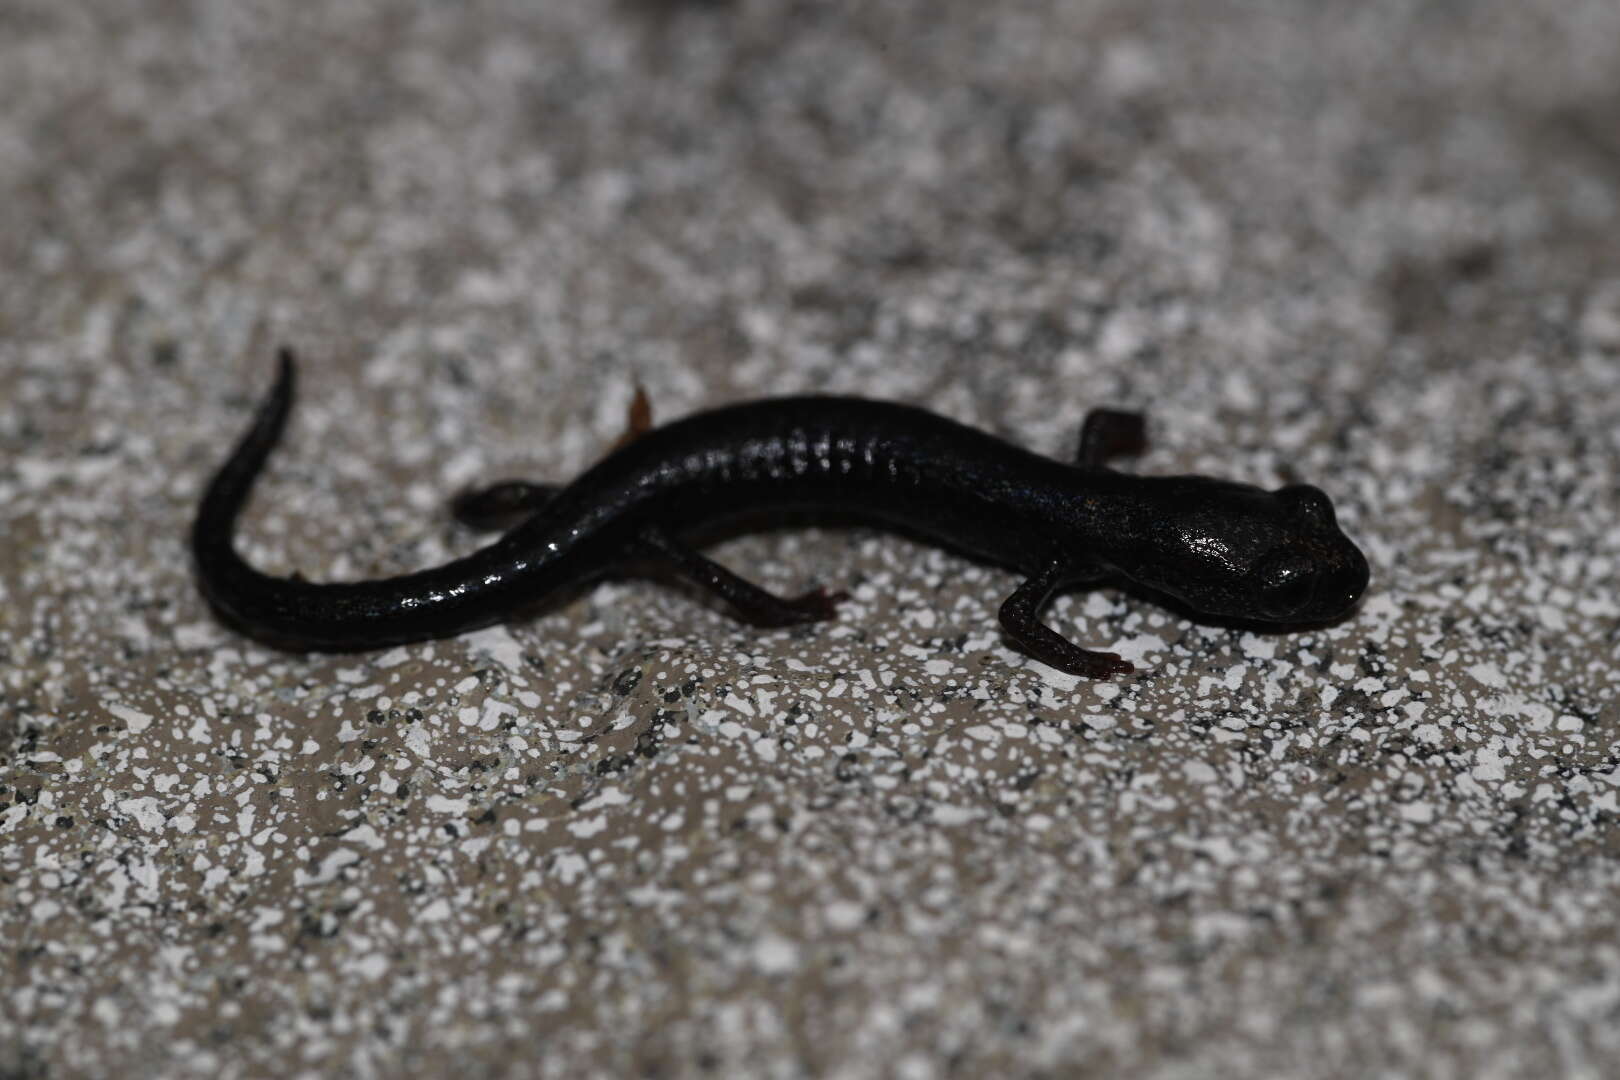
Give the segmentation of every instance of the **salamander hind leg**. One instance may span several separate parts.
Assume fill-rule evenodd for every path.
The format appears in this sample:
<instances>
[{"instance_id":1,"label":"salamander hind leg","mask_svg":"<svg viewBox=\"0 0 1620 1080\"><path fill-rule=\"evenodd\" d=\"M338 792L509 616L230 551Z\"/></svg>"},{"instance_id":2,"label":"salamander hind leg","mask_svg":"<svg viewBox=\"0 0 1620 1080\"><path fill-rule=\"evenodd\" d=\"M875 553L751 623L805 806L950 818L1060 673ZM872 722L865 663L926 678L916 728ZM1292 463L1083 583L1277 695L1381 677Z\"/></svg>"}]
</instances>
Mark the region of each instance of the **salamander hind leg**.
<instances>
[{"instance_id":1,"label":"salamander hind leg","mask_svg":"<svg viewBox=\"0 0 1620 1080\"><path fill-rule=\"evenodd\" d=\"M456 496L451 503L451 512L458 521L475 529L487 531L505 531L524 521L546 505L562 488L557 485L536 484L523 481L504 481L485 488L468 490Z\"/></svg>"},{"instance_id":2,"label":"salamander hind leg","mask_svg":"<svg viewBox=\"0 0 1620 1080\"><path fill-rule=\"evenodd\" d=\"M1075 462L1085 468L1102 468L1111 458L1141 455L1147 448L1145 417L1139 413L1107 409L1094 409L1084 418Z\"/></svg>"},{"instance_id":3,"label":"salamander hind leg","mask_svg":"<svg viewBox=\"0 0 1620 1080\"><path fill-rule=\"evenodd\" d=\"M456 496L451 503L451 513L462 524L483 531L505 531L521 523L542 508L562 489L561 485L551 485L512 480L497 483L484 488L468 490ZM638 439L653 427L650 403L644 389L638 383L627 410L625 431L610 447L610 451L618 449Z\"/></svg>"},{"instance_id":4,"label":"salamander hind leg","mask_svg":"<svg viewBox=\"0 0 1620 1080\"><path fill-rule=\"evenodd\" d=\"M1134 672L1134 666L1116 654L1083 649L1040 622L1039 613L1060 577L1063 567L1055 565L1027 580L1007 598L1000 608L999 620L1006 634L1032 657L1060 671L1089 678L1099 679Z\"/></svg>"},{"instance_id":5,"label":"salamander hind leg","mask_svg":"<svg viewBox=\"0 0 1620 1080\"><path fill-rule=\"evenodd\" d=\"M836 617L838 604L849 598L847 594L818 588L795 597L783 598L750 582L659 531L653 530L643 534L641 543L646 552L670 566L684 579L724 599L744 621L761 628L775 628L828 620Z\"/></svg>"},{"instance_id":6,"label":"salamander hind leg","mask_svg":"<svg viewBox=\"0 0 1620 1080\"><path fill-rule=\"evenodd\" d=\"M653 416L650 401L643 386L638 382L635 387L631 401L627 408L625 430L610 447L610 451L620 449L634 442L653 428Z\"/></svg>"}]
</instances>

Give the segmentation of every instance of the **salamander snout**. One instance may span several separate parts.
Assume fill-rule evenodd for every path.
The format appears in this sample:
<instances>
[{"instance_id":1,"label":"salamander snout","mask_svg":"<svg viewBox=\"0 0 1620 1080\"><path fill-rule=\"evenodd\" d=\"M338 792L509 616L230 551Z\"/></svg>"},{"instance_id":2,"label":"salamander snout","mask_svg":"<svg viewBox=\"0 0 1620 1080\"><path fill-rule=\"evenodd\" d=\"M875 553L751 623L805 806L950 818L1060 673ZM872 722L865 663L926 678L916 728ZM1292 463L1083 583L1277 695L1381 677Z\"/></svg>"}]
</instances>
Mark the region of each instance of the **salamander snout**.
<instances>
[{"instance_id":1,"label":"salamander snout","mask_svg":"<svg viewBox=\"0 0 1620 1080\"><path fill-rule=\"evenodd\" d=\"M1329 621L1345 615L1361 597L1369 580L1369 568L1363 553L1339 530L1330 499L1319 489L1303 483L1280 488L1273 495L1293 524L1288 543L1259 561L1254 572L1257 588L1256 602L1266 618L1280 622L1312 623Z\"/></svg>"},{"instance_id":2,"label":"salamander snout","mask_svg":"<svg viewBox=\"0 0 1620 1080\"><path fill-rule=\"evenodd\" d=\"M1341 556L1323 577L1321 594L1321 613L1315 616L1325 621L1337 618L1349 612L1361 597L1368 585L1370 574L1368 563L1363 553L1346 539L1345 549Z\"/></svg>"},{"instance_id":3,"label":"salamander snout","mask_svg":"<svg viewBox=\"0 0 1620 1080\"><path fill-rule=\"evenodd\" d=\"M1360 551L1340 534L1336 544L1315 543L1282 549L1262 559L1255 571L1256 586L1255 595L1256 613L1271 621L1294 623L1313 623L1330 621L1347 613L1360 598L1369 580L1368 564Z\"/></svg>"}]
</instances>

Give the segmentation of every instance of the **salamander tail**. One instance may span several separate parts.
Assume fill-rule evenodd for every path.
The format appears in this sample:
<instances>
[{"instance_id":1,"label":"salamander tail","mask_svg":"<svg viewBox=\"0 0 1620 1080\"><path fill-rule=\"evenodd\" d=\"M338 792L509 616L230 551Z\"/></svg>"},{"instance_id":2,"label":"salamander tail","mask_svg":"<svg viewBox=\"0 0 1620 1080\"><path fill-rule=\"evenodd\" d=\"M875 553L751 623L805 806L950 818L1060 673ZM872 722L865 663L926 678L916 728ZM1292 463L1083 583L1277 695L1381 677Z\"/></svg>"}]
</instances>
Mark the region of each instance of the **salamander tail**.
<instances>
[{"instance_id":1,"label":"salamander tail","mask_svg":"<svg viewBox=\"0 0 1620 1080\"><path fill-rule=\"evenodd\" d=\"M278 374L273 387L257 409L253 422L209 484L195 518L191 539L205 594L213 595L213 585L242 563L234 548L234 526L260 471L283 433L295 393L296 363L293 351L284 347L278 351Z\"/></svg>"}]
</instances>

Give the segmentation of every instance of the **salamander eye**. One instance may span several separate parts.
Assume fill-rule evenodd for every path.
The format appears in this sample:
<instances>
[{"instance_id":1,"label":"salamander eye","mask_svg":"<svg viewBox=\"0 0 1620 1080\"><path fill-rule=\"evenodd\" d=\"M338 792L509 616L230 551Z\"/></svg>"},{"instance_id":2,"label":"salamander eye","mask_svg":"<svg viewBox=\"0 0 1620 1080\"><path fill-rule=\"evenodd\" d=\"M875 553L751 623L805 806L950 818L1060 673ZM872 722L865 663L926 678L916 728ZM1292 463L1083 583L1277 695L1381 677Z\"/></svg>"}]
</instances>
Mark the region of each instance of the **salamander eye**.
<instances>
[{"instance_id":1,"label":"salamander eye","mask_svg":"<svg viewBox=\"0 0 1620 1080\"><path fill-rule=\"evenodd\" d=\"M1323 491L1311 485L1299 484L1277 489L1275 496L1297 517L1315 527L1322 528L1332 527L1337 523L1330 499Z\"/></svg>"},{"instance_id":2,"label":"salamander eye","mask_svg":"<svg viewBox=\"0 0 1620 1080\"><path fill-rule=\"evenodd\" d=\"M1296 616L1309 606L1316 592L1318 577L1310 560L1300 554L1282 553L1270 557L1258 568L1258 582L1260 590L1259 606L1269 618L1283 620Z\"/></svg>"}]
</instances>

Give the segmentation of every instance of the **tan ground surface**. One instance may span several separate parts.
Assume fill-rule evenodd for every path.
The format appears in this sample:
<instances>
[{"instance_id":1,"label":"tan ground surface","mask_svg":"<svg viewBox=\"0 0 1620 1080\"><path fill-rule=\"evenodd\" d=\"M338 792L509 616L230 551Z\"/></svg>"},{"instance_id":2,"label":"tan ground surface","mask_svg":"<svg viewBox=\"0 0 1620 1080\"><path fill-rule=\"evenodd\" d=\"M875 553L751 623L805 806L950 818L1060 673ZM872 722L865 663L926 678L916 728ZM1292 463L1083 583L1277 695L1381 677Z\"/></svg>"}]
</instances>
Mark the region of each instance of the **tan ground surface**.
<instances>
[{"instance_id":1,"label":"tan ground surface","mask_svg":"<svg viewBox=\"0 0 1620 1080\"><path fill-rule=\"evenodd\" d=\"M1607 1076L1620 1053L1619 813L1620 9L1615 4L965 3L242 3L4 0L0 30L0 1076ZM183 536L201 485L267 382L277 342L308 356L303 403L246 521L247 549L263 567L328 579L404 571L478 544L444 515L444 497L476 479L572 476L615 436L635 377L667 417L756 394L828 389L908 400L1061 454L1091 404L1149 409L1155 446L1139 467L1275 483L1289 469L1327 488L1374 564L1374 586L1356 618L1316 634L1264 636L1193 624L1112 591L1063 599L1052 623L1141 660L1139 676L1101 685L1050 675L1006 647L994 624L1010 575L875 532L822 529L743 538L718 554L781 589L822 581L856 594L836 626L761 634L653 582L608 583L539 618L453 640L345 658L275 654L220 629L194 592Z\"/></svg>"}]
</instances>

